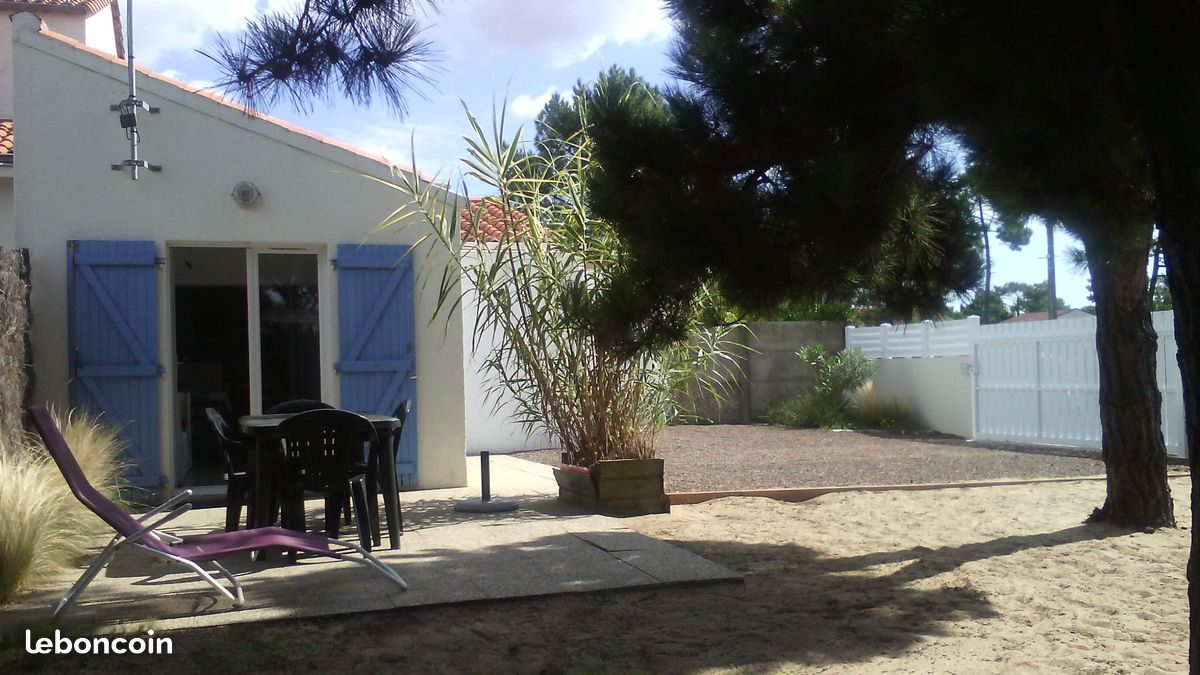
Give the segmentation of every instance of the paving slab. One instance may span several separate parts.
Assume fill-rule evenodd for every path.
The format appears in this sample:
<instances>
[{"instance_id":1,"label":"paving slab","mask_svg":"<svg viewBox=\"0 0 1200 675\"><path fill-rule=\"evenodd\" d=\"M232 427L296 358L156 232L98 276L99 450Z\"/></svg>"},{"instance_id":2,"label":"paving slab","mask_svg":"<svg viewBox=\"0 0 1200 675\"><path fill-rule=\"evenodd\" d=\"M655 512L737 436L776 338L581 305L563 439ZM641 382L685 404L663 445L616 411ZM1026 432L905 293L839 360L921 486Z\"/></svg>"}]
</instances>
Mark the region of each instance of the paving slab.
<instances>
[{"instance_id":1,"label":"paving slab","mask_svg":"<svg viewBox=\"0 0 1200 675\"><path fill-rule=\"evenodd\" d=\"M389 550L387 538L374 553L404 577L410 588L404 592L367 566L323 558L302 558L294 564L278 554L255 562L245 555L224 562L245 587L246 605L240 609L197 577L177 565L162 563L134 550L119 556L90 586L67 615L80 634L151 627L161 630L526 597L740 580L736 573L683 549L630 530L619 519L583 513L556 503L557 488L549 467L506 456L491 457L492 495L520 502L517 511L495 514L460 513L453 509L455 501L480 497L478 458L467 458L469 483L467 487L402 493L405 532L399 550ZM20 595L15 602L0 609L0 636L25 627L46 625L52 608L82 570L58 577L45 589ZM224 509L196 509L181 517L170 530L187 535L219 530L223 526ZM312 501L309 510L309 523L318 523L319 501ZM108 542L106 537L93 541L96 553Z\"/></svg>"}]
</instances>

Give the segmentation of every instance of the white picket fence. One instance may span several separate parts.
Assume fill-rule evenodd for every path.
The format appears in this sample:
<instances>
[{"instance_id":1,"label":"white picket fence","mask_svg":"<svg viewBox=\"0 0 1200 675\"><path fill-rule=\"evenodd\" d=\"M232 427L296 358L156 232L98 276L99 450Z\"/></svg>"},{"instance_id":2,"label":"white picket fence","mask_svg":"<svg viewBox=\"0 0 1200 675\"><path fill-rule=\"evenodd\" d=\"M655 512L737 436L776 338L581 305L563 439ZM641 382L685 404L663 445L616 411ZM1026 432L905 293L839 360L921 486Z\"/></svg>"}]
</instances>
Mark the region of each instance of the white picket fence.
<instances>
[{"instance_id":1,"label":"white picket fence","mask_svg":"<svg viewBox=\"0 0 1200 675\"><path fill-rule=\"evenodd\" d=\"M869 357L878 359L894 358L966 355L971 354L971 346L980 328L979 317L972 316L968 319L938 322L925 321L919 324L905 324L894 326L888 323L869 328L845 327L846 348L857 347Z\"/></svg>"},{"instance_id":2,"label":"white picket fence","mask_svg":"<svg viewBox=\"0 0 1200 675\"><path fill-rule=\"evenodd\" d=\"M966 357L971 379L974 438L1099 448L1101 443L1098 360L1095 345L1096 323L1094 318L1023 322L981 326L977 316L963 320L900 326L883 325L875 328L846 327L846 344L875 359ZM1155 312L1152 320L1158 336L1157 377L1162 397L1162 428L1168 452L1181 457L1185 451L1183 403L1172 312Z\"/></svg>"}]
</instances>

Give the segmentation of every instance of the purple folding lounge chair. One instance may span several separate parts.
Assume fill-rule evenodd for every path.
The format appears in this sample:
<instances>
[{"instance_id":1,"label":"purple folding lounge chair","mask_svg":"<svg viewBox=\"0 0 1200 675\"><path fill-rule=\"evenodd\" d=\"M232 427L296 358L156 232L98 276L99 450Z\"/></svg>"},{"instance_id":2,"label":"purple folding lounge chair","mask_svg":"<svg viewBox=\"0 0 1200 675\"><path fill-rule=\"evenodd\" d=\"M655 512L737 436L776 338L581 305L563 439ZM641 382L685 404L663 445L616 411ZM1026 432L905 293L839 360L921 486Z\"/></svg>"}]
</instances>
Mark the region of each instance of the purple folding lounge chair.
<instances>
[{"instance_id":1,"label":"purple folding lounge chair","mask_svg":"<svg viewBox=\"0 0 1200 675\"><path fill-rule=\"evenodd\" d=\"M160 526L191 510L192 504L184 503L191 495L190 489L136 519L99 492L88 482L56 424L44 406L34 406L28 409L33 423L76 498L117 532L95 562L88 568L56 607L53 617L57 618L68 608L120 548L131 545L156 557L184 565L195 572L239 607L245 603L242 585L216 560L242 553L271 549L300 552L363 563L384 575L404 590L408 585L396 572L356 544L276 527L264 527L180 538L159 530ZM210 573L201 568L201 563L210 563L231 582L234 592L219 584ZM169 513L147 525L145 521L169 509ZM350 551L359 553L362 557L346 557Z\"/></svg>"}]
</instances>

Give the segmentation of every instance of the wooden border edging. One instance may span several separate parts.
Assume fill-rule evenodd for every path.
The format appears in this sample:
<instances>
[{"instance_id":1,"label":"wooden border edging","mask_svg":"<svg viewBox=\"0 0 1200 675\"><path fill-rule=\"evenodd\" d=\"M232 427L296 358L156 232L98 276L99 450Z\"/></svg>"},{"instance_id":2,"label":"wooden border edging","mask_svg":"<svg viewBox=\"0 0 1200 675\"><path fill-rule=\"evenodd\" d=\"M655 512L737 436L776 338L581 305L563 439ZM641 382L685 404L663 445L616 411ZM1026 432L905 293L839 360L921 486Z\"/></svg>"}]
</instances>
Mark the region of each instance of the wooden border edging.
<instances>
[{"instance_id":1,"label":"wooden border edging","mask_svg":"<svg viewBox=\"0 0 1200 675\"><path fill-rule=\"evenodd\" d=\"M868 492L903 491L1012 486L1034 484L1105 480L1106 476L1091 476L1013 480L981 481L970 481L954 483L942 483L891 485L839 486L806 488L738 490L670 493L668 497L672 506L696 504L715 499L727 497L761 497L790 502L802 502L830 493L859 491ZM1189 473L1168 473L1167 478L1186 477Z\"/></svg>"}]
</instances>

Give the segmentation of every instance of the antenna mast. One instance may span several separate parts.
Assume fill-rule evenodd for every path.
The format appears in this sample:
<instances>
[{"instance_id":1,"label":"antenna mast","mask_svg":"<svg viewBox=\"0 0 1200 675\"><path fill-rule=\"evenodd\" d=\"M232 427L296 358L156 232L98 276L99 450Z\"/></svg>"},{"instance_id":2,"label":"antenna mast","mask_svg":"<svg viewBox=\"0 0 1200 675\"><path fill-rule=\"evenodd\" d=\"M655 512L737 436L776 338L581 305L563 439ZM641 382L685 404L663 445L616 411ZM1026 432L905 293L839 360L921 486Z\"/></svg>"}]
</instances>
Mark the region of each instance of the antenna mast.
<instances>
[{"instance_id":1,"label":"antenna mast","mask_svg":"<svg viewBox=\"0 0 1200 675\"><path fill-rule=\"evenodd\" d=\"M129 168L131 180L139 180L139 168L146 168L153 172L162 171L161 165L155 165L139 158L138 151L140 136L137 126L137 110L142 109L156 115L160 109L145 102L137 97L136 75L133 46L134 40L133 15L133 0L126 0L126 56L129 88L127 98L118 103L110 105L110 111L118 112L121 126L125 130L130 146L130 158L119 163L110 165L112 170L122 170Z\"/></svg>"}]
</instances>

